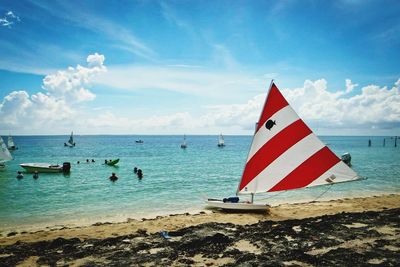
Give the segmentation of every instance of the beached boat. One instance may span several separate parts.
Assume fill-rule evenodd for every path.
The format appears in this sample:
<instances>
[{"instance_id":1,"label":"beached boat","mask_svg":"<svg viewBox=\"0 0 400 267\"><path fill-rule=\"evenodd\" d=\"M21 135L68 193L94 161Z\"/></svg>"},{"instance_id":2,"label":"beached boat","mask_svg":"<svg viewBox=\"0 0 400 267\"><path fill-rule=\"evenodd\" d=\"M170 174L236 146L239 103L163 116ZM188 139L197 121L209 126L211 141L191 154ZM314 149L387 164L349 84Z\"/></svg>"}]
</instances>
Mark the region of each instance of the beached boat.
<instances>
[{"instance_id":1,"label":"beached boat","mask_svg":"<svg viewBox=\"0 0 400 267\"><path fill-rule=\"evenodd\" d=\"M245 166L237 191L237 195L250 195L250 201L240 201L238 197L234 197L222 199L209 199L205 201L208 206L225 209L246 210L266 210L269 206L265 203L254 203L254 195L258 193L265 193L290 190L322 185L328 185L357 180L361 178L326 146L319 139L290 106L274 83L272 82L262 111L259 119Z\"/></svg>"},{"instance_id":2,"label":"beached boat","mask_svg":"<svg viewBox=\"0 0 400 267\"><path fill-rule=\"evenodd\" d=\"M186 149L187 147L186 139L186 135L184 135L183 140L183 142L181 144L181 148Z\"/></svg>"},{"instance_id":3,"label":"beached boat","mask_svg":"<svg viewBox=\"0 0 400 267\"><path fill-rule=\"evenodd\" d=\"M17 148L11 135L9 135L8 138L7 143L7 147L9 151L16 150Z\"/></svg>"},{"instance_id":4,"label":"beached boat","mask_svg":"<svg viewBox=\"0 0 400 267\"><path fill-rule=\"evenodd\" d=\"M107 165L112 166L116 165L119 161L119 159L116 159L112 160L106 160L105 163Z\"/></svg>"},{"instance_id":5,"label":"beached boat","mask_svg":"<svg viewBox=\"0 0 400 267\"><path fill-rule=\"evenodd\" d=\"M218 142L217 146L220 147L224 147L225 146L224 139L221 133L218 140Z\"/></svg>"},{"instance_id":6,"label":"beached boat","mask_svg":"<svg viewBox=\"0 0 400 267\"><path fill-rule=\"evenodd\" d=\"M69 139L68 142L64 143L64 146L69 147L74 147L75 145L75 143L73 139L73 133L72 131Z\"/></svg>"},{"instance_id":7,"label":"beached boat","mask_svg":"<svg viewBox=\"0 0 400 267\"><path fill-rule=\"evenodd\" d=\"M44 163L26 163L20 164L21 167L25 169L26 172L31 173L36 172L36 171L40 173L62 173L60 172L66 173L70 172L70 170L71 166L69 162L64 162L63 165Z\"/></svg>"},{"instance_id":8,"label":"beached boat","mask_svg":"<svg viewBox=\"0 0 400 267\"><path fill-rule=\"evenodd\" d=\"M12 160L13 158L8 149L1 136L0 137L0 169L4 169L5 167L5 162Z\"/></svg>"}]
</instances>

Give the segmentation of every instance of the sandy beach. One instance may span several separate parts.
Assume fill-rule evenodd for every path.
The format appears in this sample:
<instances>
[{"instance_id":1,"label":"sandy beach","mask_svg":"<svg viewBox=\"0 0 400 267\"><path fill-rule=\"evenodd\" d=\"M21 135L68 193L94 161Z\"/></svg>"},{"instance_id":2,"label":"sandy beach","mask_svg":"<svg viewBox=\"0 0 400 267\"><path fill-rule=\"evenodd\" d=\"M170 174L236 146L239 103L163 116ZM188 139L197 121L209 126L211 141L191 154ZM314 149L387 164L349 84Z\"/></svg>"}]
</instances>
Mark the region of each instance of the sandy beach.
<instances>
[{"instance_id":1,"label":"sandy beach","mask_svg":"<svg viewBox=\"0 0 400 267\"><path fill-rule=\"evenodd\" d=\"M326 254L327 251L340 250L349 246L355 249L359 254L369 250L380 240L389 243L379 247L388 253L384 258L365 258L365 263L374 264L384 263L386 258L392 263L391 257L399 254L400 227L399 222L400 193L363 198L343 199L319 202L279 205L271 208L268 213L233 213L211 210L205 210L197 214L179 214L140 220L130 219L122 223L99 223L88 226L70 228L64 227L48 228L33 232L27 232L17 229L12 232L2 232L0 239L0 265L13 265L32 266L44 264L64 264L78 266L91 263L95 265L221 265L240 263L240 254L253 254L251 259L259 261L268 249L265 242L284 240L297 244L289 250L295 250L311 257L304 262L290 256L286 265L314 265L312 256ZM327 230L325 225L321 230L321 222L330 221L332 226L347 229L352 236L340 237L344 230L330 232L323 236L323 231ZM203 249L202 247L221 243L221 246L213 249L220 252L216 254ZM272 228L281 228L277 238L269 237ZM160 231L168 231L171 238L167 239L160 237ZM185 248L180 247L181 252L174 250L167 253L167 247L179 247L185 244ZM304 236L305 228L313 232L312 236ZM108 248L109 252L93 250L104 246ZM296 239L295 234L302 235L300 243ZM309 250L304 249L303 244L309 244ZM363 236L373 230L374 235ZM331 244L325 243L330 240L336 240ZM382 217L387 218L387 221L380 221ZM259 231L260 237L254 236ZM328 266L334 262L327 261ZM316 244L322 240L323 244ZM98 256L103 254L109 257ZM277 257L278 262L283 260ZM380 215L386 213L385 217ZM241 234L238 229L242 229Z\"/></svg>"}]
</instances>

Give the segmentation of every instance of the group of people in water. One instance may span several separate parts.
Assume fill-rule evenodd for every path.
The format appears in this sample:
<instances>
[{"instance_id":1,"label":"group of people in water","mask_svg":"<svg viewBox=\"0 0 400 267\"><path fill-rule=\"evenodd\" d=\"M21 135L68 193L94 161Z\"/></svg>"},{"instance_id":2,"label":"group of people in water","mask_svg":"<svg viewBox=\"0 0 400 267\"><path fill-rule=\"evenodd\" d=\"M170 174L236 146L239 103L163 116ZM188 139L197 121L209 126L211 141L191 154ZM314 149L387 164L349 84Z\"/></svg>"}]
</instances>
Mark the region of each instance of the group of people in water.
<instances>
[{"instance_id":1,"label":"group of people in water","mask_svg":"<svg viewBox=\"0 0 400 267\"><path fill-rule=\"evenodd\" d=\"M94 163L96 161L93 159L91 159L91 161L88 159L86 159L86 163L90 163L90 162ZM77 164L80 164L80 161L77 161Z\"/></svg>"},{"instance_id":2,"label":"group of people in water","mask_svg":"<svg viewBox=\"0 0 400 267\"><path fill-rule=\"evenodd\" d=\"M18 179L22 179L24 176L22 172L20 171L18 171L17 174L16 178ZM33 175L34 180L35 179L38 179L39 178L39 174L38 171L35 171Z\"/></svg>"},{"instance_id":3,"label":"group of people in water","mask_svg":"<svg viewBox=\"0 0 400 267\"><path fill-rule=\"evenodd\" d=\"M134 167L133 171L137 176L140 181L143 177L143 171L140 169L136 167ZM118 176L113 172L109 179L114 182L117 180L118 180ZM22 179L24 176L22 172L18 170L16 178L18 179ZM36 170L33 174L33 178L36 179L40 178L39 177L39 173ZM93 158L91 161L88 159L86 159L86 163L90 163L90 162L94 163L95 161ZM80 164L80 161L77 161L77 164ZM107 160L105 160L105 163L107 163Z\"/></svg>"},{"instance_id":4,"label":"group of people in water","mask_svg":"<svg viewBox=\"0 0 400 267\"><path fill-rule=\"evenodd\" d=\"M143 177L143 173L142 170L137 168L138 167L134 167L133 172L134 170L134 172L137 176L140 181ZM118 180L118 176L115 176L117 175L113 172L111 176L109 178L112 182L116 182L114 181Z\"/></svg>"}]
</instances>

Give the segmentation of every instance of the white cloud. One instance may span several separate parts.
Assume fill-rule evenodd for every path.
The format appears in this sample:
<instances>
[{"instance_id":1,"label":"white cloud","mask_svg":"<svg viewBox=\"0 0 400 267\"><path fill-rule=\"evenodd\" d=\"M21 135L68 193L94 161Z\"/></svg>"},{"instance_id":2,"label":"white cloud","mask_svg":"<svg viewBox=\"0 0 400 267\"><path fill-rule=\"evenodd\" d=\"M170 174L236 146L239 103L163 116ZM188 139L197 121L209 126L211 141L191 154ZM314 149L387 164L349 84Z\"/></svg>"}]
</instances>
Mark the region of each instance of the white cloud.
<instances>
[{"instance_id":1,"label":"white cloud","mask_svg":"<svg viewBox=\"0 0 400 267\"><path fill-rule=\"evenodd\" d=\"M82 88L90 83L93 77L100 73L106 72L107 68L103 65L105 58L103 55L95 54L87 56L88 67L83 67L79 65L75 68L71 67L64 71L58 71L54 74L47 75L43 80L43 84L42 88L48 91L50 95L57 98L64 99L69 102L80 102L93 100L96 96L87 89Z\"/></svg>"},{"instance_id":2,"label":"white cloud","mask_svg":"<svg viewBox=\"0 0 400 267\"><path fill-rule=\"evenodd\" d=\"M345 81L346 85L346 89L345 93L348 93L352 92L354 88L358 86L358 84L353 84L351 80L350 79L346 79Z\"/></svg>"},{"instance_id":3,"label":"white cloud","mask_svg":"<svg viewBox=\"0 0 400 267\"><path fill-rule=\"evenodd\" d=\"M15 91L6 96L0 106L0 128L18 130L22 133L61 133L72 129L83 134L129 134L133 133L144 134L190 134L195 133L206 134L222 132L226 134L251 134L254 130L254 124L259 117L266 95L265 81L245 73L213 72L200 67L180 66L155 67L147 66L129 66L105 68L104 63L105 57L96 53L87 57L88 67L79 66L69 68L44 77L42 88L46 91L30 95L24 91ZM328 89L328 82L324 79L314 80L306 80L301 88L281 88L283 94L298 113L319 135L321 130L325 134L374 134L385 128L392 132L400 129L400 78L391 88L374 85L368 85L361 88L349 79L345 80L342 90L333 92ZM205 107L192 108L196 114L183 111L178 107L162 116L149 114L135 117L116 111L118 107L97 107L94 102L92 112L83 109L82 102L93 100L95 96L87 87L95 82L126 90L140 90L155 89L176 91L198 97L217 99L222 102L233 95L237 95L237 99L250 99L244 102L234 101L238 104L224 105L212 105Z\"/></svg>"},{"instance_id":4,"label":"white cloud","mask_svg":"<svg viewBox=\"0 0 400 267\"><path fill-rule=\"evenodd\" d=\"M4 17L0 17L0 26L8 27L11 28L11 25L15 24L15 22L19 22L20 20L21 19L12 12L13 11L8 11L2 16Z\"/></svg>"},{"instance_id":5,"label":"white cloud","mask_svg":"<svg viewBox=\"0 0 400 267\"><path fill-rule=\"evenodd\" d=\"M64 71L58 71L54 74L47 75L43 80L42 88L47 91L45 93L39 92L30 96L26 91L14 91L7 95L0 104L0 128L29 133L59 133L58 130L63 127L70 127L74 122L74 118L79 108L79 102L88 101L95 99L95 94L84 88L92 82L95 76L106 71L106 67L103 65L105 57L96 53L97 54L89 55L87 59L89 67L83 67L79 65L75 68L71 67Z\"/></svg>"},{"instance_id":6,"label":"white cloud","mask_svg":"<svg viewBox=\"0 0 400 267\"><path fill-rule=\"evenodd\" d=\"M289 102L293 104L301 117L321 127L330 128L361 128L365 129L378 128L398 128L400 124L400 105L399 84L398 82L390 89L386 87L380 87L376 85L370 85L363 87L359 93L347 98L343 96L353 89L347 85L352 84L346 81L346 90L333 93L327 90L327 82L323 79L313 82L308 80L304 83L304 87L291 90L287 89L283 90L283 94L287 97Z\"/></svg>"},{"instance_id":7,"label":"white cloud","mask_svg":"<svg viewBox=\"0 0 400 267\"><path fill-rule=\"evenodd\" d=\"M262 91L265 86L265 78L258 79L258 76L253 76L246 73L240 72L219 71L211 70L197 66L190 67L186 65L182 66L177 65L171 66L144 66L122 65L118 66L109 67L107 72L96 80L97 83L111 87L132 91L154 89L171 91L203 97L220 98L226 99L231 98L243 98L243 94L247 97L253 93L258 91Z\"/></svg>"},{"instance_id":8,"label":"white cloud","mask_svg":"<svg viewBox=\"0 0 400 267\"><path fill-rule=\"evenodd\" d=\"M337 92L329 92L327 86L327 81L324 79L314 81L306 80L302 88L288 89L281 89L282 93L301 118L311 125L314 130L321 130L325 134L370 134L372 130L383 130L387 129L392 131L400 129L400 96L399 92L400 78L391 89L374 85L364 86L359 93L346 98L345 95L349 92L353 90L356 84L352 84L350 80L346 80L346 88ZM254 128L254 124L258 119L261 110L265 100L266 94L260 94L243 104L213 106L209 107L209 112L196 121L202 123L201 127L222 127L251 133ZM346 132L341 131L346 128Z\"/></svg>"}]
</instances>

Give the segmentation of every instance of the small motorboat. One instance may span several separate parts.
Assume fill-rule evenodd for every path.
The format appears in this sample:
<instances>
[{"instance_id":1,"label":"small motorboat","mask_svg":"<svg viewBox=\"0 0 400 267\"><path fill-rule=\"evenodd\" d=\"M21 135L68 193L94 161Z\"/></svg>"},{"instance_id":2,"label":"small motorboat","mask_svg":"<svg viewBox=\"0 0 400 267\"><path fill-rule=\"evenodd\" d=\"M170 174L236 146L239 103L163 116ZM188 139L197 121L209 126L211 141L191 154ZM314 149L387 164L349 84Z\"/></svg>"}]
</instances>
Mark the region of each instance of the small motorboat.
<instances>
[{"instance_id":1,"label":"small motorboat","mask_svg":"<svg viewBox=\"0 0 400 267\"><path fill-rule=\"evenodd\" d=\"M116 165L119 161L119 159L115 159L113 160L109 160L107 161L106 159L105 164L111 166L112 166Z\"/></svg>"},{"instance_id":2,"label":"small motorboat","mask_svg":"<svg viewBox=\"0 0 400 267\"><path fill-rule=\"evenodd\" d=\"M140 139L135 141L137 143L143 143L144 141Z\"/></svg>"},{"instance_id":3,"label":"small motorboat","mask_svg":"<svg viewBox=\"0 0 400 267\"><path fill-rule=\"evenodd\" d=\"M37 171L39 173L61 173L61 172L65 173L69 173L71 168L71 164L69 162L65 162L61 165L57 164L56 165L47 163L26 163L20 164L21 167L25 169L25 171L29 173L33 173Z\"/></svg>"}]
</instances>

